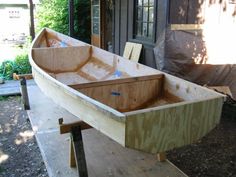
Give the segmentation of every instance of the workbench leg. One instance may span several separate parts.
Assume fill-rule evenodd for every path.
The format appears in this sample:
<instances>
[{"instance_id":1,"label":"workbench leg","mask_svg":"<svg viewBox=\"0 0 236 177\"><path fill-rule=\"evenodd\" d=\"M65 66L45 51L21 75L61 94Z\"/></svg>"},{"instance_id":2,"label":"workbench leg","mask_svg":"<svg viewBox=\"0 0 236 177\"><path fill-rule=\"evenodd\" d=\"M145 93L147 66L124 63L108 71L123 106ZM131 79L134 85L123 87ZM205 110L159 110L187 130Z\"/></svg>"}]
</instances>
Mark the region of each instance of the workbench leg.
<instances>
[{"instance_id":1,"label":"workbench leg","mask_svg":"<svg viewBox=\"0 0 236 177\"><path fill-rule=\"evenodd\" d=\"M77 127L72 127L71 134L72 141L73 145L74 153L76 161L76 164L78 171L80 177L88 177L87 167L86 162L84 149L83 144L81 128L80 126L75 126Z\"/></svg>"},{"instance_id":2,"label":"workbench leg","mask_svg":"<svg viewBox=\"0 0 236 177\"><path fill-rule=\"evenodd\" d=\"M27 86L26 79L23 77L20 81L21 88L21 92L23 104L24 106L24 110L29 110L30 108L29 100L28 97Z\"/></svg>"}]
</instances>

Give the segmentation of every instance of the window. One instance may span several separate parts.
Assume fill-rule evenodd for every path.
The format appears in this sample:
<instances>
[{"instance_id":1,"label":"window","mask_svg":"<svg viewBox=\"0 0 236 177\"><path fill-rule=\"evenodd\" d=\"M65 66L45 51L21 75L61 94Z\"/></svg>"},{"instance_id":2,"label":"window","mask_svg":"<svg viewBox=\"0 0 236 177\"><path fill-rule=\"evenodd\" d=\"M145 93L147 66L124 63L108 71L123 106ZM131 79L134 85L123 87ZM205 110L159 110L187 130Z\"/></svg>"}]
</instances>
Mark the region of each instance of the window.
<instances>
[{"instance_id":1,"label":"window","mask_svg":"<svg viewBox=\"0 0 236 177\"><path fill-rule=\"evenodd\" d=\"M134 23L135 21L134 28L134 38L139 39L139 38L142 39L153 40L154 36L154 0L136 0L135 5L135 10Z\"/></svg>"},{"instance_id":2,"label":"window","mask_svg":"<svg viewBox=\"0 0 236 177\"><path fill-rule=\"evenodd\" d=\"M10 10L8 11L9 15L9 18L20 18L20 14L19 10Z\"/></svg>"},{"instance_id":3,"label":"window","mask_svg":"<svg viewBox=\"0 0 236 177\"><path fill-rule=\"evenodd\" d=\"M99 35L100 33L100 4L99 0L93 0L92 3L92 33L95 34Z\"/></svg>"}]
</instances>

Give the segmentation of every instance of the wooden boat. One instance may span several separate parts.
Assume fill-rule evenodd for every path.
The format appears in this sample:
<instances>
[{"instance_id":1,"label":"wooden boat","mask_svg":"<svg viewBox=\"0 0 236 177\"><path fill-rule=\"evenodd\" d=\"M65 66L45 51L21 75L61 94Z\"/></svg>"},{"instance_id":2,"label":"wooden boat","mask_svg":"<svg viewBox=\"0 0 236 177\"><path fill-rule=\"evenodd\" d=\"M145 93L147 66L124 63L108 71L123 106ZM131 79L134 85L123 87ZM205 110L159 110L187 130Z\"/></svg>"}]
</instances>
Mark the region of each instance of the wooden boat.
<instances>
[{"instance_id":1,"label":"wooden boat","mask_svg":"<svg viewBox=\"0 0 236 177\"><path fill-rule=\"evenodd\" d=\"M43 92L58 104L66 109L77 117L122 145L131 148L152 153L162 152L192 143L205 135L219 123L224 96L220 94L200 86L151 68L138 63L133 62L119 56L48 29L43 29L33 42L30 53L30 62L32 66L33 76L36 82Z\"/></svg>"}]
</instances>

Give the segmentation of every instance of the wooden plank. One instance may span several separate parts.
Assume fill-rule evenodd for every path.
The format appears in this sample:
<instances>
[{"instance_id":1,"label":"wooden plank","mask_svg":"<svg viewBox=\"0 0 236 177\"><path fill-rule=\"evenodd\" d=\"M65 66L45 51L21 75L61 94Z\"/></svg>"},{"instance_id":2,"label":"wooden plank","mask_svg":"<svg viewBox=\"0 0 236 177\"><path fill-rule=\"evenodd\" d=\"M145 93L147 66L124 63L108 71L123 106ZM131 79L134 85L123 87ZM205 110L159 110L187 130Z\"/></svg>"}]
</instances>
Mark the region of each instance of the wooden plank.
<instances>
[{"instance_id":1,"label":"wooden plank","mask_svg":"<svg viewBox=\"0 0 236 177\"><path fill-rule=\"evenodd\" d=\"M135 43L133 47L132 53L130 59L132 61L138 62L139 61L142 48L142 44Z\"/></svg>"},{"instance_id":2,"label":"wooden plank","mask_svg":"<svg viewBox=\"0 0 236 177\"><path fill-rule=\"evenodd\" d=\"M171 30L198 30L203 29L203 25L199 24L171 24L170 27Z\"/></svg>"},{"instance_id":3,"label":"wooden plank","mask_svg":"<svg viewBox=\"0 0 236 177\"><path fill-rule=\"evenodd\" d=\"M109 82L106 82L110 84L102 84L98 86L92 87L86 87L77 90L92 98L121 112L126 112L145 108L149 105L155 100L158 100L158 96L161 95L163 88L163 76L159 75L155 75L157 76L150 78L148 76L144 77L136 78L121 79L127 82L115 82L119 80Z\"/></svg>"},{"instance_id":4,"label":"wooden plank","mask_svg":"<svg viewBox=\"0 0 236 177\"><path fill-rule=\"evenodd\" d=\"M71 87L75 89L80 89L94 87L104 86L118 84L122 84L141 81L152 80L159 79L163 79L164 77L164 75L162 74L158 74L154 75L142 76L135 77L123 78L119 79L109 80L95 82L85 83L73 85L68 85Z\"/></svg>"},{"instance_id":5,"label":"wooden plank","mask_svg":"<svg viewBox=\"0 0 236 177\"><path fill-rule=\"evenodd\" d=\"M133 43L129 42L126 42L124 50L123 57L127 59L130 59L132 51L134 46Z\"/></svg>"},{"instance_id":6,"label":"wooden plank","mask_svg":"<svg viewBox=\"0 0 236 177\"><path fill-rule=\"evenodd\" d=\"M19 80L23 78L23 77L27 80L33 79L33 78L32 74L19 74L13 73L13 79L15 80Z\"/></svg>"},{"instance_id":7,"label":"wooden plank","mask_svg":"<svg viewBox=\"0 0 236 177\"><path fill-rule=\"evenodd\" d=\"M168 92L168 93L172 93L176 96L186 101L195 101L202 100L202 101L214 98L221 97L222 97L223 100L224 95L220 94L215 94L217 93L213 91L204 87L202 87L196 84L190 82L173 76L168 74L165 74L165 79L164 90Z\"/></svg>"},{"instance_id":8,"label":"wooden plank","mask_svg":"<svg viewBox=\"0 0 236 177\"><path fill-rule=\"evenodd\" d=\"M139 60L142 48L142 44L135 43L131 42L126 42L124 51L123 56L124 58L129 59L133 61L138 62Z\"/></svg>"},{"instance_id":9,"label":"wooden plank","mask_svg":"<svg viewBox=\"0 0 236 177\"><path fill-rule=\"evenodd\" d=\"M91 47L89 46L78 46L80 47L76 47L56 48L34 48L32 52L32 55L36 64L38 65L49 72L54 73L59 73L64 72L75 71L77 70L87 62L90 58L90 53Z\"/></svg>"},{"instance_id":10,"label":"wooden plank","mask_svg":"<svg viewBox=\"0 0 236 177\"><path fill-rule=\"evenodd\" d=\"M80 120L81 121L78 121L70 123L62 123L60 124L59 122L60 134L68 133L71 132L73 126L80 126L81 130L83 130L87 129L92 128L91 126Z\"/></svg>"},{"instance_id":11,"label":"wooden plank","mask_svg":"<svg viewBox=\"0 0 236 177\"><path fill-rule=\"evenodd\" d=\"M126 142L125 146L131 148L138 149L144 151L153 153L164 152L171 149L189 144L194 142L199 139L206 134L215 127L217 123L219 123L221 112L223 100L222 98L215 98L207 101L187 102L177 103L177 105L166 107L161 107L153 109L140 111L138 115L137 112L126 113L127 117L126 122Z\"/></svg>"}]
</instances>

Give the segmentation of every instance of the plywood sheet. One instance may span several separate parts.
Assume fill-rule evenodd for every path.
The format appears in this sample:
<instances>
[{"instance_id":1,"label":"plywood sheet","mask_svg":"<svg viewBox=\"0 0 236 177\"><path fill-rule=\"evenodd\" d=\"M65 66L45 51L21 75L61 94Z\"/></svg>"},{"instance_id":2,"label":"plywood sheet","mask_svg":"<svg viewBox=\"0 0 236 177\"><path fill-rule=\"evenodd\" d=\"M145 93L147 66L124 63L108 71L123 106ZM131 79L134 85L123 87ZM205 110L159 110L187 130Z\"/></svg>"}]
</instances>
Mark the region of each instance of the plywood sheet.
<instances>
[{"instance_id":1,"label":"plywood sheet","mask_svg":"<svg viewBox=\"0 0 236 177\"><path fill-rule=\"evenodd\" d=\"M90 53L91 47L89 46L82 46L78 47L74 47L54 48L34 48L32 52L33 52L32 55L36 64L40 66L42 68L47 70L48 71L56 73L70 71L74 71L85 64L90 58Z\"/></svg>"},{"instance_id":2,"label":"plywood sheet","mask_svg":"<svg viewBox=\"0 0 236 177\"><path fill-rule=\"evenodd\" d=\"M138 112L134 112L127 113L126 130L126 146L132 148L139 149L143 151L155 153L159 152L163 152L174 148L179 147L192 143L200 138L205 135L216 126L220 119L221 112L222 106L223 98L216 98L212 99L203 101L188 103L187 104L183 102L174 104L176 106L165 106L154 109L150 109L149 111L139 111L140 114L134 114Z\"/></svg>"}]
</instances>

